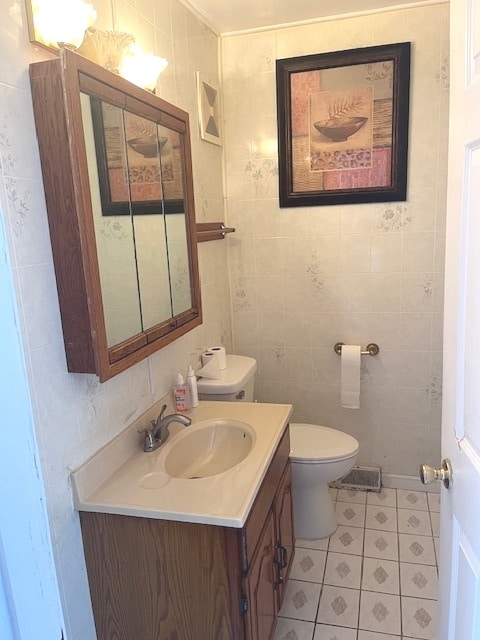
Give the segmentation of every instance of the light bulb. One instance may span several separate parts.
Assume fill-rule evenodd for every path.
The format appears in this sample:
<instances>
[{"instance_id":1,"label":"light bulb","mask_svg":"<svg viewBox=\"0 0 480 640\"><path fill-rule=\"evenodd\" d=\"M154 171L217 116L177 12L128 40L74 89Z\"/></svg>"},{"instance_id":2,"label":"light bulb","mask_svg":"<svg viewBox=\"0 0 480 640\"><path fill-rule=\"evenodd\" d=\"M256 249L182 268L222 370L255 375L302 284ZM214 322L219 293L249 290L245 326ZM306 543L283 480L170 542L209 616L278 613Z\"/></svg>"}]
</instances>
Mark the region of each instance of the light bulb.
<instances>
[{"instance_id":1,"label":"light bulb","mask_svg":"<svg viewBox=\"0 0 480 640\"><path fill-rule=\"evenodd\" d=\"M78 48L82 43L86 29L95 22L97 15L92 5L86 3L82 0L32 0L33 17L35 28L43 42L48 45L58 47L59 43Z\"/></svg>"},{"instance_id":2,"label":"light bulb","mask_svg":"<svg viewBox=\"0 0 480 640\"><path fill-rule=\"evenodd\" d=\"M141 87L152 90L155 88L160 73L167 67L168 63L167 59L152 55L154 53L143 54L137 44L133 44L124 56L120 69L120 75L131 82Z\"/></svg>"}]
</instances>

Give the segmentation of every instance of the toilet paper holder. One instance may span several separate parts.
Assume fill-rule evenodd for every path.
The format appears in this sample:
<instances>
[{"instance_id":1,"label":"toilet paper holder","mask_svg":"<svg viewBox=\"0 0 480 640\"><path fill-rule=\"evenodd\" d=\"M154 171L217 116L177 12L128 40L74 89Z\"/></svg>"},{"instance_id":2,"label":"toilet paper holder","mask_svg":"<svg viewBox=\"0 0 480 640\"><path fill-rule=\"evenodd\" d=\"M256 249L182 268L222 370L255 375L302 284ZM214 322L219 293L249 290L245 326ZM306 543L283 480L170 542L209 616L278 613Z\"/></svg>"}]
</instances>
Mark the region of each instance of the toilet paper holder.
<instances>
[{"instance_id":1,"label":"toilet paper holder","mask_svg":"<svg viewBox=\"0 0 480 640\"><path fill-rule=\"evenodd\" d=\"M379 351L379 346L375 343L371 343L367 345L366 349L367 350L361 351L361 355L367 355L374 356L378 355ZM339 342L334 345L334 351L339 355L341 355L342 350L342 346L346 343L344 343Z\"/></svg>"}]
</instances>

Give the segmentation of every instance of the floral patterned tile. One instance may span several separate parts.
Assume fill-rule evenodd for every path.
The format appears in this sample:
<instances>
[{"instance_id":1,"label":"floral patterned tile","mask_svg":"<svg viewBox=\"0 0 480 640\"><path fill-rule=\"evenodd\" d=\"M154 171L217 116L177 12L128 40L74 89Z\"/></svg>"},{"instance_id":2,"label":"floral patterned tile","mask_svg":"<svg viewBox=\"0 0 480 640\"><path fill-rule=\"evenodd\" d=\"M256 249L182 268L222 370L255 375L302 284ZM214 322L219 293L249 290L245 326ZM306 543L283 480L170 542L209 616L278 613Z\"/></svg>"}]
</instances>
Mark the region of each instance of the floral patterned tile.
<instances>
[{"instance_id":1,"label":"floral patterned tile","mask_svg":"<svg viewBox=\"0 0 480 640\"><path fill-rule=\"evenodd\" d=\"M363 551L365 530L362 528L339 525L336 531L330 538L330 543L328 548L330 552L338 552L362 556Z\"/></svg>"},{"instance_id":2,"label":"floral patterned tile","mask_svg":"<svg viewBox=\"0 0 480 640\"><path fill-rule=\"evenodd\" d=\"M398 511L398 529L399 533L408 534L414 534L420 536L432 536L432 529L430 521L430 515L427 510L426 512L414 510L400 509Z\"/></svg>"},{"instance_id":3,"label":"floral patterned tile","mask_svg":"<svg viewBox=\"0 0 480 640\"><path fill-rule=\"evenodd\" d=\"M324 583L329 585L333 585L351 588L360 588L362 562L362 558L357 555L351 555L329 552L326 565Z\"/></svg>"},{"instance_id":4,"label":"floral patterned tile","mask_svg":"<svg viewBox=\"0 0 480 640\"><path fill-rule=\"evenodd\" d=\"M321 585L313 583L289 579L283 604L279 614L282 617L314 622L320 594Z\"/></svg>"},{"instance_id":5,"label":"floral patterned tile","mask_svg":"<svg viewBox=\"0 0 480 640\"><path fill-rule=\"evenodd\" d=\"M314 623L300 620L278 617L274 636L274 640L311 640L314 632Z\"/></svg>"},{"instance_id":6,"label":"floral patterned tile","mask_svg":"<svg viewBox=\"0 0 480 640\"><path fill-rule=\"evenodd\" d=\"M297 547L295 553L289 578L293 579L319 583L322 583L324 574L326 559L326 551L310 549L303 549Z\"/></svg>"},{"instance_id":7,"label":"floral patterned tile","mask_svg":"<svg viewBox=\"0 0 480 640\"><path fill-rule=\"evenodd\" d=\"M362 582L362 590L374 591L396 595L400 595L399 568L399 563L388 560L373 558L364 558Z\"/></svg>"},{"instance_id":8,"label":"floral patterned tile","mask_svg":"<svg viewBox=\"0 0 480 640\"><path fill-rule=\"evenodd\" d=\"M403 508L413 510L428 510L427 496L426 492L422 492L402 490L397 490L397 504L398 508Z\"/></svg>"},{"instance_id":9,"label":"floral patterned tile","mask_svg":"<svg viewBox=\"0 0 480 640\"><path fill-rule=\"evenodd\" d=\"M382 531L373 529L365 529L364 557L381 558L388 560L398 560L398 534L395 532Z\"/></svg>"},{"instance_id":10,"label":"floral patterned tile","mask_svg":"<svg viewBox=\"0 0 480 640\"><path fill-rule=\"evenodd\" d=\"M418 598L408 597L402 597L401 602L403 635L412 638L426 640L435 640L436 636L437 605L436 601Z\"/></svg>"},{"instance_id":11,"label":"floral patterned tile","mask_svg":"<svg viewBox=\"0 0 480 640\"><path fill-rule=\"evenodd\" d=\"M380 633L393 632L399 635L401 631L400 598L398 595L394 595L365 591L361 591L359 628L364 630L382 632Z\"/></svg>"},{"instance_id":12,"label":"floral patterned tile","mask_svg":"<svg viewBox=\"0 0 480 640\"><path fill-rule=\"evenodd\" d=\"M358 590L326 585L323 588L320 600L320 604L317 617L317 622L329 625L336 625L356 629L358 622L359 601L360 591Z\"/></svg>"}]
</instances>

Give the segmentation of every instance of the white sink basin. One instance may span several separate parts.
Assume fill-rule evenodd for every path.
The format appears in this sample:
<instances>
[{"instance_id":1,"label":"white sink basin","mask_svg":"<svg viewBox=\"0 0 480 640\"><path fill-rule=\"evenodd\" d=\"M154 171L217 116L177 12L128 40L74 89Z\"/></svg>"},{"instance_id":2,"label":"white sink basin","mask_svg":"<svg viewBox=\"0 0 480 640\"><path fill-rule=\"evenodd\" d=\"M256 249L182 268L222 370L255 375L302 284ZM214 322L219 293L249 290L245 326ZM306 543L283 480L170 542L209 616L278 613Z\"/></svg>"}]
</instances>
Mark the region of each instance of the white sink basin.
<instances>
[{"instance_id":1,"label":"white sink basin","mask_svg":"<svg viewBox=\"0 0 480 640\"><path fill-rule=\"evenodd\" d=\"M245 459L252 449L255 442L255 430L245 422L229 419L214 419L198 422L182 430L171 442L166 444L161 454L163 466L167 475L172 478L191 479L205 478L217 475L233 468Z\"/></svg>"}]
</instances>

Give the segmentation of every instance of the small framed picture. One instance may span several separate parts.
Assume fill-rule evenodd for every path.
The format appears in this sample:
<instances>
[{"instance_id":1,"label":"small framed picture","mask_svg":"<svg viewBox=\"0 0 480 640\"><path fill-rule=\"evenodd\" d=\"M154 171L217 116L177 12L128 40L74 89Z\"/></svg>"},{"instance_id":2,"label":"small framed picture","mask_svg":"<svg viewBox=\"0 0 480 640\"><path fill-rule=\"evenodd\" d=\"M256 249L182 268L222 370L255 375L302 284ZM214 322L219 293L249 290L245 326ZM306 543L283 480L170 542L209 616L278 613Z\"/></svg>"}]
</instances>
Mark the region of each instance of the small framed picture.
<instances>
[{"instance_id":1,"label":"small framed picture","mask_svg":"<svg viewBox=\"0 0 480 640\"><path fill-rule=\"evenodd\" d=\"M220 126L220 96L218 86L210 81L205 79L201 73L196 72L198 104L200 135L202 139L217 145L222 145L221 131Z\"/></svg>"}]
</instances>

